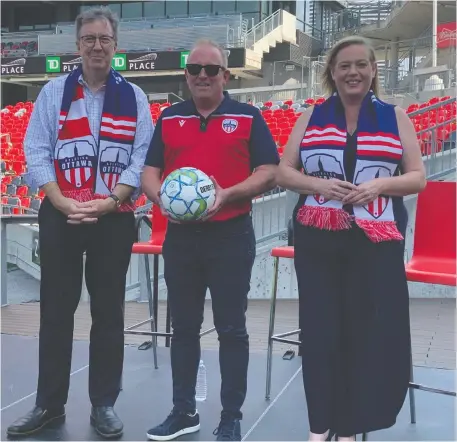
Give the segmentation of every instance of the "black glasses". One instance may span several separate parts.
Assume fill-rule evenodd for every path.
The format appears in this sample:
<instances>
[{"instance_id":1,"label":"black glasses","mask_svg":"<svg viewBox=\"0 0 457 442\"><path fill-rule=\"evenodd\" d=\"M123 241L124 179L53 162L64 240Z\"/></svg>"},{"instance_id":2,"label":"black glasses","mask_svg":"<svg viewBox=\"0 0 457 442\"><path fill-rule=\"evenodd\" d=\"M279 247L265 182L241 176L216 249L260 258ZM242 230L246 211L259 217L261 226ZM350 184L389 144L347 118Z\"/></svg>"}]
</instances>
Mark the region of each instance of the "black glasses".
<instances>
[{"instance_id":1,"label":"black glasses","mask_svg":"<svg viewBox=\"0 0 457 442\"><path fill-rule=\"evenodd\" d=\"M91 48L94 47L97 40L98 39L100 43L100 45L104 47L109 46L114 43L114 37L105 35L99 36L98 37L93 35L88 35L84 36L81 36L80 38L84 46Z\"/></svg>"},{"instance_id":2,"label":"black glasses","mask_svg":"<svg viewBox=\"0 0 457 442\"><path fill-rule=\"evenodd\" d=\"M191 64L186 64L186 68L189 74L193 76L195 76L199 75L202 69L204 69L207 76L209 77L213 77L219 74L219 70L221 70L225 71L225 68L219 65L213 65Z\"/></svg>"}]
</instances>

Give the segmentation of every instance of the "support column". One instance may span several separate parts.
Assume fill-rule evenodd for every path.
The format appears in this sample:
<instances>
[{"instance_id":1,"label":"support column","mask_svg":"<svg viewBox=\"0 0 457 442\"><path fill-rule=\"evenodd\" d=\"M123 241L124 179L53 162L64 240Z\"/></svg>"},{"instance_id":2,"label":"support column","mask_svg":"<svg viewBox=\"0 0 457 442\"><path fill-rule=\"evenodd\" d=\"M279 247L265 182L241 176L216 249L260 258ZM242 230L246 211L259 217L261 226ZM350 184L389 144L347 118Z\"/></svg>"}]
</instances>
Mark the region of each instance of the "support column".
<instances>
[{"instance_id":1,"label":"support column","mask_svg":"<svg viewBox=\"0 0 457 442\"><path fill-rule=\"evenodd\" d=\"M395 37L391 42L390 48L389 67L389 85L391 90L395 90L397 88L398 82L398 46L399 46L398 42L399 38Z\"/></svg>"}]
</instances>

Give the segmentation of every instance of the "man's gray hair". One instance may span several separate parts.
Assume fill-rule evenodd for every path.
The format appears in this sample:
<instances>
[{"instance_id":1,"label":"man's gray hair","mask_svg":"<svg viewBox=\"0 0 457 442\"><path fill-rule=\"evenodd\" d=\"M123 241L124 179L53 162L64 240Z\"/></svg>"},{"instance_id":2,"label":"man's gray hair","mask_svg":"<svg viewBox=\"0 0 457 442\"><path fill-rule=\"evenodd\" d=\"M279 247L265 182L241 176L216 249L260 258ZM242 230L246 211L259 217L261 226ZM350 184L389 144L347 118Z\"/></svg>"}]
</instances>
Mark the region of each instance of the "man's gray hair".
<instances>
[{"instance_id":1,"label":"man's gray hair","mask_svg":"<svg viewBox=\"0 0 457 442\"><path fill-rule=\"evenodd\" d=\"M191 52L198 47L202 46L206 46L206 45L214 47L220 52L222 59L222 65L224 68L228 68L228 51L222 48L219 44L214 41L210 39L199 39L193 46Z\"/></svg>"},{"instance_id":2,"label":"man's gray hair","mask_svg":"<svg viewBox=\"0 0 457 442\"><path fill-rule=\"evenodd\" d=\"M118 41L118 36L119 20L116 14L111 11L108 7L102 7L96 7L85 10L78 15L75 21L76 31L76 37L79 41L81 27L85 24L100 20L109 22L113 30L113 36L116 42Z\"/></svg>"}]
</instances>

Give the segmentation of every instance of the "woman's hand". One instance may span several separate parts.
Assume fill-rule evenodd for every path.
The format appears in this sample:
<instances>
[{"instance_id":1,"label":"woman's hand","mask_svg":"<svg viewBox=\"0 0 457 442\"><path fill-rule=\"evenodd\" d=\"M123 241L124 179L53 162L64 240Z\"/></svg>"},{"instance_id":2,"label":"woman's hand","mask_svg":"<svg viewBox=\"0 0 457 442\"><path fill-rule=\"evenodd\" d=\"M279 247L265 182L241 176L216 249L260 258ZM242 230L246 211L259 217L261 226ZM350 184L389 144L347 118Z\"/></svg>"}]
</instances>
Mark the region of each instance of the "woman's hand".
<instances>
[{"instance_id":1,"label":"woman's hand","mask_svg":"<svg viewBox=\"0 0 457 442\"><path fill-rule=\"evenodd\" d=\"M364 206L372 202L379 197L382 191L383 178L378 178L363 183L359 185L352 191L342 199L343 204L351 204L357 206Z\"/></svg>"},{"instance_id":2,"label":"woman's hand","mask_svg":"<svg viewBox=\"0 0 457 442\"><path fill-rule=\"evenodd\" d=\"M337 179L331 178L333 179L320 179L316 187L317 193L322 196L328 200L336 200L341 201L348 196L357 189L357 186L349 182Z\"/></svg>"}]
</instances>

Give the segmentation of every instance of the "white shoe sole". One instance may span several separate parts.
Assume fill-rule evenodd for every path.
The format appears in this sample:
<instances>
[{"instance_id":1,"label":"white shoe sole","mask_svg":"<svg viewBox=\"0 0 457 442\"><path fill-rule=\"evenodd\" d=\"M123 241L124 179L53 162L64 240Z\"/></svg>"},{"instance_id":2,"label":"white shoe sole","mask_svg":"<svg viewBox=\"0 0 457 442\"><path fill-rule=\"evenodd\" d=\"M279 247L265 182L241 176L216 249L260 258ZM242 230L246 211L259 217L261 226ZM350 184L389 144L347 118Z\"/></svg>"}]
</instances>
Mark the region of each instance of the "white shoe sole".
<instances>
[{"instance_id":1,"label":"white shoe sole","mask_svg":"<svg viewBox=\"0 0 457 442\"><path fill-rule=\"evenodd\" d=\"M167 441L172 440L180 436L187 434L193 433L199 431L200 427L200 424L197 425L192 427L185 428L173 434L164 436L154 435L147 433L147 438L150 440L163 441Z\"/></svg>"}]
</instances>

